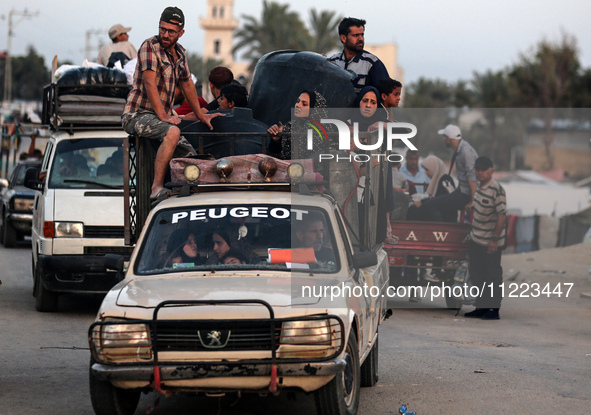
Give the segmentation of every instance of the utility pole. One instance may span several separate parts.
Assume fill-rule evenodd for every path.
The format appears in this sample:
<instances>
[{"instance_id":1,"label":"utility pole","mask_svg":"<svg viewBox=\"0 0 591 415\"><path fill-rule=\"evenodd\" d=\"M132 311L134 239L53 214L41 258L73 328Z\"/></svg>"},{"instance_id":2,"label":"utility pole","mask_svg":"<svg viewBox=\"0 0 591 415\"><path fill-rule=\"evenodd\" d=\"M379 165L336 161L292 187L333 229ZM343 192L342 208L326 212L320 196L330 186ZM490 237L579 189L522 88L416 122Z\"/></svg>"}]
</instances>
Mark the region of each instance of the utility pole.
<instances>
[{"instance_id":1,"label":"utility pole","mask_svg":"<svg viewBox=\"0 0 591 415\"><path fill-rule=\"evenodd\" d=\"M3 100L5 105L6 105L12 101L12 64L11 60L12 56L11 51L11 39L14 35L13 28L24 19L37 16L39 12L30 13L25 9L23 12L12 9L8 15L8 29L7 44L5 64L4 94ZM13 16L19 16L20 19L13 23Z\"/></svg>"},{"instance_id":2,"label":"utility pole","mask_svg":"<svg viewBox=\"0 0 591 415\"><path fill-rule=\"evenodd\" d=\"M96 50L99 51L102 46L102 41L99 40L98 48L93 47L91 40L91 36L95 35L96 36L105 35L103 34L107 32L103 30L94 29L90 29L86 31L85 42L85 51L84 49L85 59L92 61L96 61L96 55L92 56L92 52Z\"/></svg>"}]
</instances>

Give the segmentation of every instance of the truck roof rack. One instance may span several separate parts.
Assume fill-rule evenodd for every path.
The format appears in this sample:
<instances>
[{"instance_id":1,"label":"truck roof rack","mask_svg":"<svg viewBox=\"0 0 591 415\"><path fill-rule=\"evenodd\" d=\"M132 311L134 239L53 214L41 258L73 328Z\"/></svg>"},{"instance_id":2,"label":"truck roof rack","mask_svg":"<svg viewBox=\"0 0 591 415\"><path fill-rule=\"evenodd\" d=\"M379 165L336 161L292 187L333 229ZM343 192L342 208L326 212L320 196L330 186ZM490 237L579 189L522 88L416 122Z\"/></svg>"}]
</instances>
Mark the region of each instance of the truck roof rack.
<instances>
[{"instance_id":1,"label":"truck roof rack","mask_svg":"<svg viewBox=\"0 0 591 415\"><path fill-rule=\"evenodd\" d=\"M110 84L88 85L79 85L75 87L68 85L50 84L43 88L43 100L42 123L48 125L55 130L64 130L71 131L121 128L121 117L126 101L124 97L130 89L129 85Z\"/></svg>"}]
</instances>

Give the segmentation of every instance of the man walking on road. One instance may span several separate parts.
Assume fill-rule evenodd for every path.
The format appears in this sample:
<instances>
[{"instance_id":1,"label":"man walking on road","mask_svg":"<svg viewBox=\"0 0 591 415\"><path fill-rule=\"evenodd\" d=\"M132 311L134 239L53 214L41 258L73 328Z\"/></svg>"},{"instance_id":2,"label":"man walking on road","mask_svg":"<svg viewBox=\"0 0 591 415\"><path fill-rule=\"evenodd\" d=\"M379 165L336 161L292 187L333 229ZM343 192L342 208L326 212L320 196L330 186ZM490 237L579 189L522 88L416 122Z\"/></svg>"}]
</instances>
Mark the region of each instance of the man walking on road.
<instances>
[{"instance_id":1,"label":"man walking on road","mask_svg":"<svg viewBox=\"0 0 591 415\"><path fill-rule=\"evenodd\" d=\"M352 81L357 94L364 86L372 86L378 89L378 84L380 80L389 78L388 71L378 57L364 50L365 42L364 43L365 20L348 17L342 20L338 27L338 31L340 39L343 45L343 52L331 56L328 60L341 68L353 71L358 76Z\"/></svg>"},{"instance_id":2,"label":"man walking on road","mask_svg":"<svg viewBox=\"0 0 591 415\"><path fill-rule=\"evenodd\" d=\"M151 199L156 199L165 192L163 184L168 164L173 156L182 157L197 154L186 138L180 136L180 129L176 126L182 121L172 110L176 94L176 88L179 87L196 116L212 130L211 120L221 114L202 114L183 46L177 43L184 33L185 18L182 11L175 7L167 7L161 15L159 25L159 34L144 41L138 52L138 60L134 76L133 86L127 98L127 102L122 115L122 124L125 131L139 137L159 140L160 144L156 157L154 168L154 179L151 190Z\"/></svg>"},{"instance_id":3,"label":"man walking on road","mask_svg":"<svg viewBox=\"0 0 591 415\"><path fill-rule=\"evenodd\" d=\"M481 318L487 320L494 320L499 319L499 311L502 299L500 286L502 281L501 253L505 246L506 230L506 196L503 187L491 177L494 173L492 161L487 157L482 156L475 160L475 167L476 175L479 185L476 191L473 204L474 214L470 236L469 259L469 270L473 285L485 289L476 299L474 312L465 313L465 317Z\"/></svg>"}]
</instances>

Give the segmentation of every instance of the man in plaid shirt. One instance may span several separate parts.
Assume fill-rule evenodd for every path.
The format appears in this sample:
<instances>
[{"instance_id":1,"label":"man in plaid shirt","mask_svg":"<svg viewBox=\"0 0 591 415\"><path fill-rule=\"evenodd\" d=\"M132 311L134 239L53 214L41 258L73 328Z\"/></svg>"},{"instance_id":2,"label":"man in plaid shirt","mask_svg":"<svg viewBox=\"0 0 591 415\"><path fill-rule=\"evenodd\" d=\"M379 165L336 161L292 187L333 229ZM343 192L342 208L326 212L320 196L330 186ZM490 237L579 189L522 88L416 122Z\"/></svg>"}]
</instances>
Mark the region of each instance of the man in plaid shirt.
<instances>
[{"instance_id":1,"label":"man in plaid shirt","mask_svg":"<svg viewBox=\"0 0 591 415\"><path fill-rule=\"evenodd\" d=\"M151 190L151 199L155 199L165 191L163 184L168 164L173 156L180 157L196 154L195 150L181 134L180 129L176 126L182 121L172 110L178 86L199 119L212 129L210 120L222 114L205 114L201 112L195 87L191 78L184 48L176 42L184 33L184 14L178 7L167 7L162 13L159 24L159 34L144 41L138 52L138 60L134 75L133 86L127 98L127 102L122 117L122 124L125 131L142 138L157 139L161 141L155 160L154 171L154 179Z\"/></svg>"}]
</instances>

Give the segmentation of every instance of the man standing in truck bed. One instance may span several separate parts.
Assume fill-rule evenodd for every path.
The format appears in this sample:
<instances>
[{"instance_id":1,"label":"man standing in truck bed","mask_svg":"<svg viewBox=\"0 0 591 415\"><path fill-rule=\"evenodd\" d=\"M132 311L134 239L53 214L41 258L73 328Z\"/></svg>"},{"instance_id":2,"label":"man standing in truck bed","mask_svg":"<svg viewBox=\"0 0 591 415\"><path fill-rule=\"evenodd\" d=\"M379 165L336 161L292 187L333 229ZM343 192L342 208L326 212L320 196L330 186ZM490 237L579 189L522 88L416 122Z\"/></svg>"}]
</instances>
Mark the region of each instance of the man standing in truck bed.
<instances>
[{"instance_id":1,"label":"man standing in truck bed","mask_svg":"<svg viewBox=\"0 0 591 415\"><path fill-rule=\"evenodd\" d=\"M364 50L365 43L364 38L366 20L348 17L342 20L338 27L338 31L339 37L343 45L343 51L332 56L328 60L341 68L353 71L358 76L352 81L357 94L365 86L373 86L377 88L380 80L390 78L387 69L378 57Z\"/></svg>"},{"instance_id":2,"label":"man standing in truck bed","mask_svg":"<svg viewBox=\"0 0 591 415\"><path fill-rule=\"evenodd\" d=\"M134 76L133 86L128 96L127 101L122 117L122 124L125 131L142 138L157 139L161 141L156 157L154 168L154 179L151 190L151 199L155 199L164 192L163 183L168 164L173 156L180 157L197 154L186 138L180 136L180 129L176 126L182 121L173 111L176 88L180 88L197 117L211 128L211 119L221 114L205 114L201 112L194 84L191 79L184 48L176 42L184 33L184 13L177 7L167 7L161 15L159 25L159 34L144 41L138 52L138 60Z\"/></svg>"}]
</instances>

